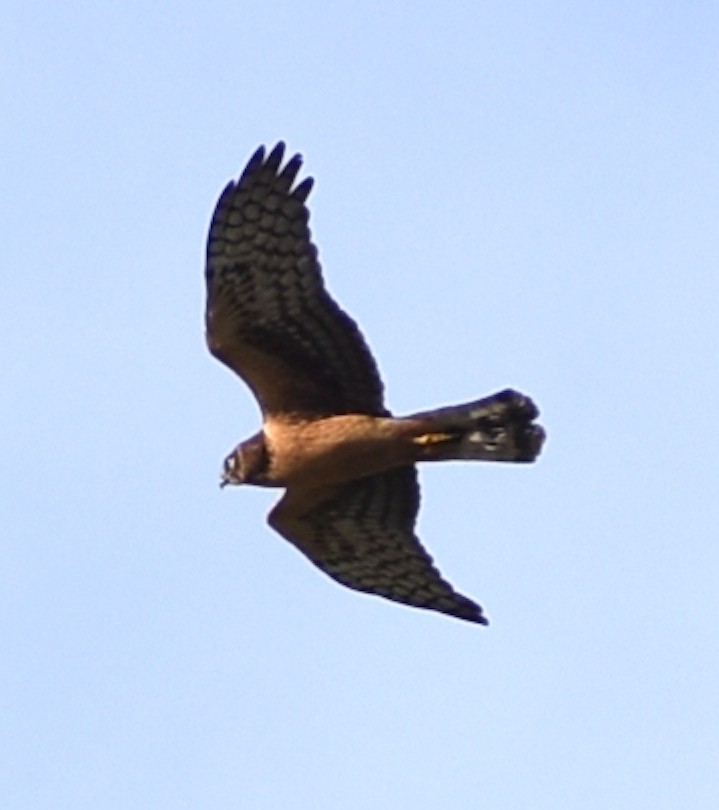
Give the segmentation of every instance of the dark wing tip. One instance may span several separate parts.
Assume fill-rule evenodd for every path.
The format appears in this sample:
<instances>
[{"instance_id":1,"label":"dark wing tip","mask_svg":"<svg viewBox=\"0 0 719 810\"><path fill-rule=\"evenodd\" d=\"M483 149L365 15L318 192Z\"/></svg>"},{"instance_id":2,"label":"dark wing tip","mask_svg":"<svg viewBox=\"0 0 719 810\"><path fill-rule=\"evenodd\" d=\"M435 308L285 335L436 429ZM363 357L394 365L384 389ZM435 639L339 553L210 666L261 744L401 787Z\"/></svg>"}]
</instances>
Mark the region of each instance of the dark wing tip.
<instances>
[{"instance_id":1,"label":"dark wing tip","mask_svg":"<svg viewBox=\"0 0 719 810\"><path fill-rule=\"evenodd\" d=\"M489 621L483 613L482 608L478 605L465 597L459 597L460 601L448 609L440 610L448 615L474 623L486 626L489 625Z\"/></svg>"},{"instance_id":2,"label":"dark wing tip","mask_svg":"<svg viewBox=\"0 0 719 810\"><path fill-rule=\"evenodd\" d=\"M279 174L279 177L283 178L288 181L288 186L292 183L296 177L302 165L303 160L301 154L295 154L287 163Z\"/></svg>"},{"instance_id":3,"label":"dark wing tip","mask_svg":"<svg viewBox=\"0 0 719 810\"><path fill-rule=\"evenodd\" d=\"M239 180L240 183L255 172L255 170L262 166L265 156L265 146L260 146L254 153L246 165Z\"/></svg>"},{"instance_id":4,"label":"dark wing tip","mask_svg":"<svg viewBox=\"0 0 719 810\"><path fill-rule=\"evenodd\" d=\"M300 202L304 203L307 199L314 185L314 180L312 177L308 177L297 186L292 193L292 197Z\"/></svg>"},{"instance_id":5,"label":"dark wing tip","mask_svg":"<svg viewBox=\"0 0 719 810\"><path fill-rule=\"evenodd\" d=\"M239 184L251 177L257 171L264 168L269 169L271 173L276 173L281 163L284 156L286 146L283 141L279 141L265 158L267 148L263 145L259 146L248 161L239 179Z\"/></svg>"},{"instance_id":6,"label":"dark wing tip","mask_svg":"<svg viewBox=\"0 0 719 810\"><path fill-rule=\"evenodd\" d=\"M299 172L303 162L302 155L298 153L291 157L284 167L280 169L286 150L286 145L284 141L279 141L267 155L265 145L258 147L246 165L236 185L248 186L259 171L283 181L282 185L286 191L289 191ZM314 182L312 178L307 178L291 192L292 196L300 202L305 202L310 192Z\"/></svg>"},{"instance_id":7,"label":"dark wing tip","mask_svg":"<svg viewBox=\"0 0 719 810\"><path fill-rule=\"evenodd\" d=\"M274 173L276 173L283 159L286 147L285 143L283 141L279 141L269 154L265 163L265 168L272 171Z\"/></svg>"},{"instance_id":8,"label":"dark wing tip","mask_svg":"<svg viewBox=\"0 0 719 810\"><path fill-rule=\"evenodd\" d=\"M450 584L442 578L438 570L434 568L435 581L432 585L429 598L426 597L426 588L424 593L413 601L416 606L436 611L451 617L486 626L489 622L483 611L482 607L466 596L454 590Z\"/></svg>"}]
</instances>

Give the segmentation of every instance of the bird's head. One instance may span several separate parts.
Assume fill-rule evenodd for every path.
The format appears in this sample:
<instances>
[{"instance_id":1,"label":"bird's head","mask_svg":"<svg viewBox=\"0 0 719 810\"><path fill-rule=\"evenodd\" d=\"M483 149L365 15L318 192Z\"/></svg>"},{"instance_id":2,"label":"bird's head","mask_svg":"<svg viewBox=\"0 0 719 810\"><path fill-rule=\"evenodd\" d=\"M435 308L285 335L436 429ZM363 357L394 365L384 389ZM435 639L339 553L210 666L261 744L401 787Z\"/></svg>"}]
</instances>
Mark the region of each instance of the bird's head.
<instances>
[{"instance_id":1,"label":"bird's head","mask_svg":"<svg viewBox=\"0 0 719 810\"><path fill-rule=\"evenodd\" d=\"M223 488L227 485L239 485L247 482L247 465L243 457L242 444L236 448L225 458L221 475L220 487Z\"/></svg>"},{"instance_id":2,"label":"bird's head","mask_svg":"<svg viewBox=\"0 0 719 810\"><path fill-rule=\"evenodd\" d=\"M269 458L263 435L261 432L239 445L224 459L220 486L245 484L268 485L267 476L269 464Z\"/></svg>"}]
</instances>

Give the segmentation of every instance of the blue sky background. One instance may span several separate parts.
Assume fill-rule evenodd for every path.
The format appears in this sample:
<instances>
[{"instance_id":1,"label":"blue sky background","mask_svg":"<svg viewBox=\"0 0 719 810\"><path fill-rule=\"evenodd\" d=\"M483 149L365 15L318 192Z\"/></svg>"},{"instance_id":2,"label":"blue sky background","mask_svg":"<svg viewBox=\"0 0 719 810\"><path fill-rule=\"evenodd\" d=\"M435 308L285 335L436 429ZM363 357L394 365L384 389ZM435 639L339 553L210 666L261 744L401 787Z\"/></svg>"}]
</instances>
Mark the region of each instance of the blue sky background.
<instances>
[{"instance_id":1,"label":"blue sky background","mask_svg":"<svg viewBox=\"0 0 719 810\"><path fill-rule=\"evenodd\" d=\"M2 176L0 466L0 786L6 810L152 808L477 808L503 810L716 808L719 802L719 476L717 466L719 243L719 8L712 2L271 2L11 2L4 15L0 63ZM258 411L247 390L203 348L203 266L206 229L218 193L258 145L282 139L305 156L305 173L316 177L311 220L330 290L361 325L380 362L391 407L399 413L469 399L512 385L537 398L550 437L539 465L527 468L452 464L424 469L420 533L448 579L483 604L493 624L486 629L353 593L325 578L264 524L275 492L217 489L219 464L228 450L258 427Z\"/></svg>"}]
</instances>

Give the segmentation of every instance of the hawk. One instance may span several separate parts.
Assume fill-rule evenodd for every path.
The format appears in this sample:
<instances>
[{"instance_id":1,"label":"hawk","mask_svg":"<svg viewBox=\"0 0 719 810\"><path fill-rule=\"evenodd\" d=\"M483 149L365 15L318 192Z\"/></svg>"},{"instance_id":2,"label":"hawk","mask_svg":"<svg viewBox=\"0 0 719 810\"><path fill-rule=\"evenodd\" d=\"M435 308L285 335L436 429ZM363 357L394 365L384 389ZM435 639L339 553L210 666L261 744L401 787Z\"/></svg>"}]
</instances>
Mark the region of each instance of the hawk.
<instances>
[{"instance_id":1,"label":"hawk","mask_svg":"<svg viewBox=\"0 0 719 810\"><path fill-rule=\"evenodd\" d=\"M314 181L310 178L295 183L303 158L296 154L283 165L285 146L281 141L267 155L263 146L255 152L237 182L230 182L222 192L211 220L207 247L206 276L207 287L206 338L210 352L247 382L262 411L262 430L236 447L225 460L220 486L245 484L284 488L284 494L268 515L268 523L320 569L345 586L411 606L432 610L474 623L488 624L480 606L454 589L441 575L414 533L419 504L416 463L457 459L531 463L539 454L545 433L535 421L539 411L528 397L509 389L476 401L395 418L386 407L378 368L355 322L335 302L326 290L308 225L309 213L306 202Z\"/></svg>"}]
</instances>

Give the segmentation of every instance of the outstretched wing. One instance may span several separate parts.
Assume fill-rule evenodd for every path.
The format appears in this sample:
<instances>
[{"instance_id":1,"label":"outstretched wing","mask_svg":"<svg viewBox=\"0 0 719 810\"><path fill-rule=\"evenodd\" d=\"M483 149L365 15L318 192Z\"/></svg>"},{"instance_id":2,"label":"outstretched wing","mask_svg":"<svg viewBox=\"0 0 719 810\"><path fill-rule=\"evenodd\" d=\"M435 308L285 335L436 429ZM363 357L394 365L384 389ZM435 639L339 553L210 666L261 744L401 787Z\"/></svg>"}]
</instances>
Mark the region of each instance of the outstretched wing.
<instances>
[{"instance_id":1,"label":"outstretched wing","mask_svg":"<svg viewBox=\"0 0 719 810\"><path fill-rule=\"evenodd\" d=\"M279 142L267 157L262 146L250 160L238 182L230 182L220 197L210 225L206 264L207 298L206 325L209 350L248 382L265 414L300 413L320 416L356 412L384 415L382 383L374 360L355 322L338 307L324 287L316 251L308 229L309 212L305 204L313 183L310 177L292 188L301 165L301 157L296 155L281 169L285 145Z\"/></svg>"},{"instance_id":2,"label":"outstretched wing","mask_svg":"<svg viewBox=\"0 0 719 810\"><path fill-rule=\"evenodd\" d=\"M481 608L471 600L455 591L441 575L413 532L419 505L419 490L415 467L403 467L388 472L358 480L339 489L333 496L304 512L301 503L292 502L290 492L281 500L269 516L269 522L276 530L295 545L319 568L345 586L411 606L433 610L475 623L488 624Z\"/></svg>"}]
</instances>

